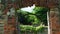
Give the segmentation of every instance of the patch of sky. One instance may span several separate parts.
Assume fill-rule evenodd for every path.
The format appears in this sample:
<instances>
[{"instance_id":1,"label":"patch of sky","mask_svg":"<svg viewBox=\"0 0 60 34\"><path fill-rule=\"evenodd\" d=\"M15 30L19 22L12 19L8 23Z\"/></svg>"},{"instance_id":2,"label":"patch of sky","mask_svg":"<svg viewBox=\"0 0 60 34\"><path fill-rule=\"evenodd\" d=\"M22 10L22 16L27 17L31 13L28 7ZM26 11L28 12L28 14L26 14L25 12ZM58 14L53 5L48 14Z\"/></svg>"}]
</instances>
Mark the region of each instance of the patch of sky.
<instances>
[{"instance_id":1,"label":"patch of sky","mask_svg":"<svg viewBox=\"0 0 60 34\"><path fill-rule=\"evenodd\" d=\"M35 4L32 4L34 5L30 7L30 6L22 8L20 9L23 11L29 12L32 13L34 8L35 8Z\"/></svg>"}]
</instances>

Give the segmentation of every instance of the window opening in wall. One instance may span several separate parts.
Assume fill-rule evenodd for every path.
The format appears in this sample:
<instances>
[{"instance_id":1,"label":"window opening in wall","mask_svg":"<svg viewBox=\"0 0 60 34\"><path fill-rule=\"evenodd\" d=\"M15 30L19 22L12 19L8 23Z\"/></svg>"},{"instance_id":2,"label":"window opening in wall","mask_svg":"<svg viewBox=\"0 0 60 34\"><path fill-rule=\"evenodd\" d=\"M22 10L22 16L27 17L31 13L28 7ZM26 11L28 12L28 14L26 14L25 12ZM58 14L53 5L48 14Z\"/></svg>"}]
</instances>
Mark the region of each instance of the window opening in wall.
<instances>
[{"instance_id":1,"label":"window opening in wall","mask_svg":"<svg viewBox=\"0 0 60 34\"><path fill-rule=\"evenodd\" d=\"M32 31L34 32L34 31L41 31L42 32L45 27L45 26L48 26L48 24L47 24L47 11L48 11L48 8L45 8L45 7L38 7L34 5L30 7L28 6L28 7L21 8L19 10L17 10L17 14L18 14L18 23L21 24L19 26L20 27L20 31L31 31L32 32ZM40 28L40 27L42 27ZM42 29L41 28L42 28ZM40 30L41 29L41 30ZM21 32L20 33L21 33Z\"/></svg>"}]
</instances>

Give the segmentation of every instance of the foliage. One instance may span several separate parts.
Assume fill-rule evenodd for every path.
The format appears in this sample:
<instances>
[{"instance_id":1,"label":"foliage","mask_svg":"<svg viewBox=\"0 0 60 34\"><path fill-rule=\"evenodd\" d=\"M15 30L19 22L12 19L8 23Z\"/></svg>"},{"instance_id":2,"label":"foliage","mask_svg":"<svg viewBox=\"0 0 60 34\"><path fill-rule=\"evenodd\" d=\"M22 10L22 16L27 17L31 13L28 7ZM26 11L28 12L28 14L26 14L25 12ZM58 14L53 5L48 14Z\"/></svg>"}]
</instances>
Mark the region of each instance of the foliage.
<instances>
[{"instance_id":1,"label":"foliage","mask_svg":"<svg viewBox=\"0 0 60 34\"><path fill-rule=\"evenodd\" d=\"M37 18L41 20L41 22L43 22L46 26L47 24L47 14L48 8L42 7L35 7L33 10L33 14L36 14Z\"/></svg>"},{"instance_id":2,"label":"foliage","mask_svg":"<svg viewBox=\"0 0 60 34\"><path fill-rule=\"evenodd\" d=\"M29 25L20 25L21 32L22 31L32 31L37 32L38 31L43 32L45 27L43 27L43 25L38 26L36 27Z\"/></svg>"},{"instance_id":3,"label":"foliage","mask_svg":"<svg viewBox=\"0 0 60 34\"><path fill-rule=\"evenodd\" d=\"M34 15L27 15L29 16L27 20L27 22L31 22L33 24L39 24L40 22L36 16Z\"/></svg>"},{"instance_id":4,"label":"foliage","mask_svg":"<svg viewBox=\"0 0 60 34\"><path fill-rule=\"evenodd\" d=\"M41 25L43 21L44 24L47 24L47 14L48 8L42 7L35 7L32 12L33 13L30 13L26 11L19 10L17 11L18 13L18 21L24 25L21 25L20 23L20 30L23 31L32 31L37 32L38 31L43 32L44 31L44 27ZM32 26L35 24L40 26L34 27L36 26ZM31 26L31 24L32 24L32 25Z\"/></svg>"},{"instance_id":5,"label":"foliage","mask_svg":"<svg viewBox=\"0 0 60 34\"><path fill-rule=\"evenodd\" d=\"M42 22L45 24L47 24L47 14L48 8L42 7L35 7L32 12L33 13L30 13L26 11L18 10L18 18L20 19L18 19L20 23L23 23L24 25L33 24L38 24Z\"/></svg>"},{"instance_id":6,"label":"foliage","mask_svg":"<svg viewBox=\"0 0 60 34\"><path fill-rule=\"evenodd\" d=\"M22 31L26 31L35 30L35 27L27 25L20 25L21 32Z\"/></svg>"}]
</instances>

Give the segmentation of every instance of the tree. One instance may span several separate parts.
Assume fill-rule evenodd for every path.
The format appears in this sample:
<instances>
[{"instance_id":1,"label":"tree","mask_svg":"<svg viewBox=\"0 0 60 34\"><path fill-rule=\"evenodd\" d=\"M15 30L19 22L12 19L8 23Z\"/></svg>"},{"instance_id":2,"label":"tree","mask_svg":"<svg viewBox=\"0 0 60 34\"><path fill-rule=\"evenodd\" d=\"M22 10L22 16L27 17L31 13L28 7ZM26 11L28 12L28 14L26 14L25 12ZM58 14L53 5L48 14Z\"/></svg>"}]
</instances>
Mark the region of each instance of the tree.
<instances>
[{"instance_id":1,"label":"tree","mask_svg":"<svg viewBox=\"0 0 60 34\"><path fill-rule=\"evenodd\" d=\"M47 14L48 8L42 7L35 7L32 12L33 13L30 13L26 11L19 10L18 13L18 17L20 22L26 25L29 24L38 24L43 22L43 23L47 25Z\"/></svg>"},{"instance_id":2,"label":"tree","mask_svg":"<svg viewBox=\"0 0 60 34\"><path fill-rule=\"evenodd\" d=\"M37 18L41 20L42 23L43 21L43 24L47 25L47 14L48 8L42 7L35 7L33 11L34 14L36 14Z\"/></svg>"}]
</instances>

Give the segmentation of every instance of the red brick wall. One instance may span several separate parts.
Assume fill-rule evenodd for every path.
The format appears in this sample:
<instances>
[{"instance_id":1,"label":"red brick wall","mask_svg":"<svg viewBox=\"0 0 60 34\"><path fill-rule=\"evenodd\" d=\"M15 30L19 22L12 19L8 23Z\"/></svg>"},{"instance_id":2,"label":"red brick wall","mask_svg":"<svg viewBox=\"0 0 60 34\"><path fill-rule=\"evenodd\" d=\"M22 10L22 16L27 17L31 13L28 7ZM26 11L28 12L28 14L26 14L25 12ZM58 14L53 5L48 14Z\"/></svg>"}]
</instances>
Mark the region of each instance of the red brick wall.
<instances>
[{"instance_id":1,"label":"red brick wall","mask_svg":"<svg viewBox=\"0 0 60 34\"><path fill-rule=\"evenodd\" d=\"M16 20L15 16L12 16L10 19L8 16L8 20L6 24L5 25L4 30L4 34L14 34L15 33L16 34L15 30L16 31L17 30L16 27Z\"/></svg>"},{"instance_id":2,"label":"red brick wall","mask_svg":"<svg viewBox=\"0 0 60 34\"><path fill-rule=\"evenodd\" d=\"M38 0L38 1L37 0L30 0L30 1L29 0L21 1L21 2L19 1L19 2L17 2L14 4L12 3L13 4L13 7L18 8L20 6L21 7L29 6L29 5L35 4L39 6L45 6L45 7L48 6L49 8L51 8L57 5L57 2L55 3L55 0L48 0L48 1L47 0ZM58 16L57 16L58 14L56 12L52 12L50 13L50 27L51 27L51 34L60 34L59 28L60 29L60 25L58 23L59 23L58 20L59 19ZM12 19L8 19L7 23L5 24L4 29L5 31L4 34L14 34L15 33L16 34L14 31L17 29L15 28L16 27L16 18L13 16ZM9 9L8 8L5 9L4 12L6 14ZM48 3L45 2L47 1ZM10 6L10 3L9 6ZM32 3L30 4L30 3ZM32 2L31 1L32 1ZM21 3L22 2L22 3ZM7 6L8 7L8 6ZM14 32L14 33L13 33Z\"/></svg>"},{"instance_id":3,"label":"red brick wall","mask_svg":"<svg viewBox=\"0 0 60 34\"><path fill-rule=\"evenodd\" d=\"M49 34L60 34L60 27L59 16L59 11L55 11L58 10L53 8L54 9L50 11L50 31L51 33Z\"/></svg>"}]
</instances>

